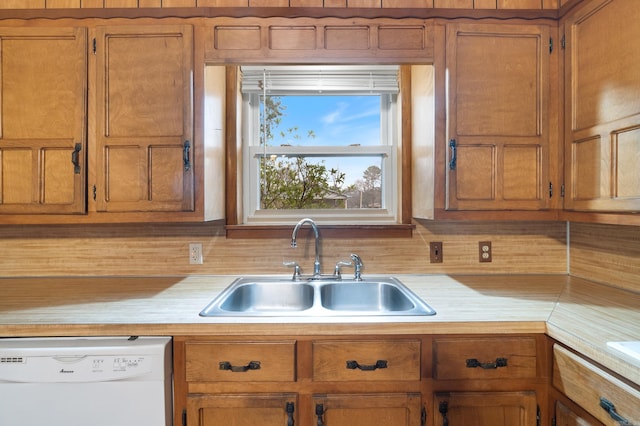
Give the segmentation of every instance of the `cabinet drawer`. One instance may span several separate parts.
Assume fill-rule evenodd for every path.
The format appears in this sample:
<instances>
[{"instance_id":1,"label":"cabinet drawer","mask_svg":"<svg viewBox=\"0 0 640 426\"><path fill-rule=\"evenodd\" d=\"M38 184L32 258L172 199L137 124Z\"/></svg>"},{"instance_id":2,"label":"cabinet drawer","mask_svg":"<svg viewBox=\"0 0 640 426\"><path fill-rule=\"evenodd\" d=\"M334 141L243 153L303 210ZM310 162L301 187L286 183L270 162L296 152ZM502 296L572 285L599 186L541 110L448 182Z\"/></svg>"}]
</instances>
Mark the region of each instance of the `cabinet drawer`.
<instances>
[{"instance_id":1,"label":"cabinet drawer","mask_svg":"<svg viewBox=\"0 0 640 426\"><path fill-rule=\"evenodd\" d=\"M421 344L419 340L358 340L354 341L319 341L313 342L313 380L318 381L399 381L420 380L420 364Z\"/></svg>"},{"instance_id":2,"label":"cabinet drawer","mask_svg":"<svg viewBox=\"0 0 640 426\"><path fill-rule=\"evenodd\" d=\"M493 337L491 338L442 338L434 340L434 377L441 380L452 379L495 379L532 378L536 377L536 340L532 337Z\"/></svg>"},{"instance_id":3,"label":"cabinet drawer","mask_svg":"<svg viewBox=\"0 0 640 426\"><path fill-rule=\"evenodd\" d=\"M617 426L624 423L616 421L601 405L601 397L613 404L618 415L627 420L629 424L636 425L640 424L640 391L628 385L575 354L558 345L554 345L553 355L553 385L568 397L606 425Z\"/></svg>"},{"instance_id":4,"label":"cabinet drawer","mask_svg":"<svg viewBox=\"0 0 640 426\"><path fill-rule=\"evenodd\" d=\"M275 342L186 342L186 379L191 382L198 381L295 381L295 341L279 341Z\"/></svg>"}]
</instances>

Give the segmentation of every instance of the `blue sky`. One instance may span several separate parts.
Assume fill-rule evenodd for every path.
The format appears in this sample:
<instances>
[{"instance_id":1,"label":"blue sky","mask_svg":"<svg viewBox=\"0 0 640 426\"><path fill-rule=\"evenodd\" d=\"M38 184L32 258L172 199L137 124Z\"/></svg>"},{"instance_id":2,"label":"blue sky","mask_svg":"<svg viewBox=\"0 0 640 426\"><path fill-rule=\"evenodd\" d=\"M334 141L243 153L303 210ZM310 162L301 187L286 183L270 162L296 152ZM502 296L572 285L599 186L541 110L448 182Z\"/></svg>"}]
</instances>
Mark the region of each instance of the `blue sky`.
<instances>
[{"instance_id":1,"label":"blue sky","mask_svg":"<svg viewBox=\"0 0 640 426\"><path fill-rule=\"evenodd\" d=\"M346 146L354 144L367 145L380 145L380 96L319 96L281 96L282 105L287 105L280 126L272 132L276 136L273 144L285 143L293 145L324 146L333 145ZM343 157L341 158L324 158L327 168L337 168L342 172L346 173L345 185L347 186L362 178L363 172L371 165L381 166L379 157ZM283 140L279 135L279 130L284 130L298 125L301 141L291 138ZM306 135L310 129L316 134L315 138L308 139Z\"/></svg>"},{"instance_id":2,"label":"blue sky","mask_svg":"<svg viewBox=\"0 0 640 426\"><path fill-rule=\"evenodd\" d=\"M305 144L306 135L308 130L313 130L316 135L315 139L308 140L308 144L321 146L332 145L339 145L344 146L352 144L369 145L375 145L380 143L380 98L376 96L319 96L291 96L281 97L282 103L287 106L280 126L282 130L298 125L300 135ZM294 145L304 143L290 139L285 142ZM275 142L280 143L277 137Z\"/></svg>"}]
</instances>

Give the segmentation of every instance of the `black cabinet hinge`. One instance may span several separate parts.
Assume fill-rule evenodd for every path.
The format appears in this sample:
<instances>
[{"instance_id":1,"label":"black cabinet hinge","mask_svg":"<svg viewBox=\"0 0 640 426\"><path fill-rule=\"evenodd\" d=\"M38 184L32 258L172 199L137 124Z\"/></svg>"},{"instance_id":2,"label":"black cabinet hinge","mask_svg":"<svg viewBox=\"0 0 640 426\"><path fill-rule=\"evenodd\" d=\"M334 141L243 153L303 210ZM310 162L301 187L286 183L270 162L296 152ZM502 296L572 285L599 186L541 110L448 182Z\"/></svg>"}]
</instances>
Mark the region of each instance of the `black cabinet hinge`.
<instances>
[{"instance_id":1,"label":"black cabinet hinge","mask_svg":"<svg viewBox=\"0 0 640 426\"><path fill-rule=\"evenodd\" d=\"M96 38L93 38L92 45L93 54L95 55L97 51L97 42Z\"/></svg>"},{"instance_id":2,"label":"black cabinet hinge","mask_svg":"<svg viewBox=\"0 0 640 426\"><path fill-rule=\"evenodd\" d=\"M536 414L536 422L537 426L541 426L541 414L540 407L538 404Z\"/></svg>"},{"instance_id":3,"label":"black cabinet hinge","mask_svg":"<svg viewBox=\"0 0 640 426\"><path fill-rule=\"evenodd\" d=\"M552 198L553 194L553 186L552 182L549 182L549 198Z\"/></svg>"},{"instance_id":4,"label":"black cabinet hinge","mask_svg":"<svg viewBox=\"0 0 640 426\"><path fill-rule=\"evenodd\" d=\"M563 199L565 196L565 186L563 183L561 186L561 193L560 195Z\"/></svg>"},{"instance_id":5,"label":"black cabinet hinge","mask_svg":"<svg viewBox=\"0 0 640 426\"><path fill-rule=\"evenodd\" d=\"M183 409L182 414L182 426L187 426L187 410L185 409Z\"/></svg>"},{"instance_id":6,"label":"black cabinet hinge","mask_svg":"<svg viewBox=\"0 0 640 426\"><path fill-rule=\"evenodd\" d=\"M421 426L426 426L427 422L427 411L425 407L423 406L421 410Z\"/></svg>"},{"instance_id":7,"label":"black cabinet hinge","mask_svg":"<svg viewBox=\"0 0 640 426\"><path fill-rule=\"evenodd\" d=\"M564 49L566 48L566 38L564 33L561 38L561 48Z\"/></svg>"},{"instance_id":8,"label":"black cabinet hinge","mask_svg":"<svg viewBox=\"0 0 640 426\"><path fill-rule=\"evenodd\" d=\"M549 38L549 53L552 53L553 51L553 38Z\"/></svg>"}]
</instances>

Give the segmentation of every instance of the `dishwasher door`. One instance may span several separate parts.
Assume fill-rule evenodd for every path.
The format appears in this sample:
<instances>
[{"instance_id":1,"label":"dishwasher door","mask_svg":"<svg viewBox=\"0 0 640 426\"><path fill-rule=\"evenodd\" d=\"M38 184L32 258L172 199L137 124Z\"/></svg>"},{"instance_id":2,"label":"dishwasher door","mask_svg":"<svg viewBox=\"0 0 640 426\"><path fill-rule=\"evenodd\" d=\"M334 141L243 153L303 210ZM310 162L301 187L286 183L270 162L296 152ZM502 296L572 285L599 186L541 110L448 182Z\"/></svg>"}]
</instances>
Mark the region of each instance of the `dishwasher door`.
<instances>
[{"instance_id":1,"label":"dishwasher door","mask_svg":"<svg viewBox=\"0 0 640 426\"><path fill-rule=\"evenodd\" d=\"M102 338L0 339L0 425L33 426L172 426L172 398L170 337L142 337L133 339L125 338Z\"/></svg>"}]
</instances>

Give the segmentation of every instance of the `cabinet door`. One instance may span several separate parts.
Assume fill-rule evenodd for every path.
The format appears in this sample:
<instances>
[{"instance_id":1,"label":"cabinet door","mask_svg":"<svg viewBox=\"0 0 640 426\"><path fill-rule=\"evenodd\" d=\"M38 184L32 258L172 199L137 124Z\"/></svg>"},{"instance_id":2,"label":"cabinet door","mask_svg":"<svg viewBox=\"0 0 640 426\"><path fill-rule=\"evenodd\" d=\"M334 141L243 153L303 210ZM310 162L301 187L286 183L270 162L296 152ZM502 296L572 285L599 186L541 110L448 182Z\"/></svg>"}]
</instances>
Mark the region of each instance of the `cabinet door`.
<instances>
[{"instance_id":1,"label":"cabinet door","mask_svg":"<svg viewBox=\"0 0 640 426\"><path fill-rule=\"evenodd\" d=\"M297 424L296 410L297 400L295 394L238 394L234 395L189 395L187 403L187 426L219 426L223 425L244 426L285 426Z\"/></svg>"},{"instance_id":2,"label":"cabinet door","mask_svg":"<svg viewBox=\"0 0 640 426\"><path fill-rule=\"evenodd\" d=\"M316 424L320 426L420 426L422 422L422 415L420 394L386 394L370 395L317 395L313 397L313 411L315 418L306 424Z\"/></svg>"},{"instance_id":3,"label":"cabinet door","mask_svg":"<svg viewBox=\"0 0 640 426\"><path fill-rule=\"evenodd\" d=\"M446 41L448 148L446 188L446 210L541 210L549 207L549 124L548 113L549 79L549 30L546 26L514 25L455 24L447 26Z\"/></svg>"},{"instance_id":4,"label":"cabinet door","mask_svg":"<svg viewBox=\"0 0 640 426\"><path fill-rule=\"evenodd\" d=\"M85 168L86 146L86 30L82 28L1 28L0 33L0 100L1 104L0 129L0 213L13 214L29 214L33 213L54 214L84 213L86 172Z\"/></svg>"},{"instance_id":5,"label":"cabinet door","mask_svg":"<svg viewBox=\"0 0 640 426\"><path fill-rule=\"evenodd\" d=\"M433 412L435 417L434 425L443 426L536 426L537 418L537 406L535 392L452 392L450 393L439 393L435 395Z\"/></svg>"},{"instance_id":6,"label":"cabinet door","mask_svg":"<svg viewBox=\"0 0 640 426\"><path fill-rule=\"evenodd\" d=\"M636 0L591 0L584 2L568 20L565 27L566 46L565 55L565 180L566 186L564 208L570 210L593 211L640 211L640 71L640 28L637 24L640 19L640 9Z\"/></svg>"},{"instance_id":7,"label":"cabinet door","mask_svg":"<svg viewBox=\"0 0 640 426\"><path fill-rule=\"evenodd\" d=\"M567 407L559 401L556 401L555 408L555 426L602 426L602 424L594 421L592 422L585 419L572 411Z\"/></svg>"},{"instance_id":8,"label":"cabinet door","mask_svg":"<svg viewBox=\"0 0 640 426\"><path fill-rule=\"evenodd\" d=\"M194 204L192 86L193 63L192 52L192 28L188 26L120 26L97 28L96 33L96 114L95 185L94 194L96 212L194 211Z\"/></svg>"}]
</instances>

